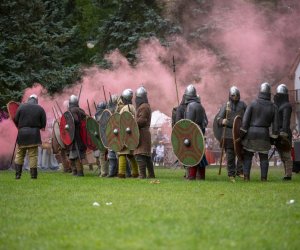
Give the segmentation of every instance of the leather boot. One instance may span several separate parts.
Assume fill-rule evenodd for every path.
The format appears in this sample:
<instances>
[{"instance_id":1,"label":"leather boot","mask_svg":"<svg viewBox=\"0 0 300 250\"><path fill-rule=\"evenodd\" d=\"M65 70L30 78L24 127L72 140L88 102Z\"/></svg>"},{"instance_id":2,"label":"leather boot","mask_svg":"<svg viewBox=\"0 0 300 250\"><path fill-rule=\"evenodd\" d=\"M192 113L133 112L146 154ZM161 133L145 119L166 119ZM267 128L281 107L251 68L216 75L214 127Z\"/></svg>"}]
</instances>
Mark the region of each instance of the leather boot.
<instances>
[{"instance_id":1,"label":"leather boot","mask_svg":"<svg viewBox=\"0 0 300 250\"><path fill-rule=\"evenodd\" d=\"M30 168L31 179L37 179L37 168Z\"/></svg>"},{"instance_id":2,"label":"leather boot","mask_svg":"<svg viewBox=\"0 0 300 250\"><path fill-rule=\"evenodd\" d=\"M205 180L205 178L206 168L204 167L200 167L199 169L198 167L199 175L199 180Z\"/></svg>"},{"instance_id":3,"label":"leather boot","mask_svg":"<svg viewBox=\"0 0 300 250\"><path fill-rule=\"evenodd\" d=\"M72 163L70 163L72 171L72 175L77 176L77 170L75 160L71 160L70 162Z\"/></svg>"},{"instance_id":4,"label":"leather boot","mask_svg":"<svg viewBox=\"0 0 300 250\"><path fill-rule=\"evenodd\" d=\"M139 164L139 178L141 179L145 179L146 177L146 164L144 163L139 162L138 166Z\"/></svg>"},{"instance_id":5,"label":"leather boot","mask_svg":"<svg viewBox=\"0 0 300 250\"><path fill-rule=\"evenodd\" d=\"M285 170L285 177L284 175L283 180L291 180L292 178L293 162L294 161L288 160L283 162Z\"/></svg>"},{"instance_id":6,"label":"leather boot","mask_svg":"<svg viewBox=\"0 0 300 250\"><path fill-rule=\"evenodd\" d=\"M84 176L82 163L78 160L80 159L76 159L77 176L79 177L83 177Z\"/></svg>"},{"instance_id":7,"label":"leather boot","mask_svg":"<svg viewBox=\"0 0 300 250\"><path fill-rule=\"evenodd\" d=\"M16 174L15 179L20 179L21 178L22 170L22 165L16 164L15 165Z\"/></svg>"},{"instance_id":8,"label":"leather boot","mask_svg":"<svg viewBox=\"0 0 300 250\"><path fill-rule=\"evenodd\" d=\"M244 181L250 181L250 175L244 174Z\"/></svg>"},{"instance_id":9,"label":"leather boot","mask_svg":"<svg viewBox=\"0 0 300 250\"><path fill-rule=\"evenodd\" d=\"M153 163L150 159L150 163L149 161L147 165L146 165L148 173L148 178L155 178L155 176Z\"/></svg>"}]
</instances>

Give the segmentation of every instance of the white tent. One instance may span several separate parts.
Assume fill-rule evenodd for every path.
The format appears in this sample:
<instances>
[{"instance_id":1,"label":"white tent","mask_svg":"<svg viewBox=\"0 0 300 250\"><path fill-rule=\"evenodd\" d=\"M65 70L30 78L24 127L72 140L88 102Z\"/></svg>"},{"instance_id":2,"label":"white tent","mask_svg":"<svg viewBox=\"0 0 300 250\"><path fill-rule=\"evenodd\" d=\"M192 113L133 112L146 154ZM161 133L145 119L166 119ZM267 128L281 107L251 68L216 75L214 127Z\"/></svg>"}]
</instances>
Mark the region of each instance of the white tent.
<instances>
[{"instance_id":1,"label":"white tent","mask_svg":"<svg viewBox=\"0 0 300 250\"><path fill-rule=\"evenodd\" d=\"M168 116L158 110L152 112L151 123L150 127L160 127L164 124L167 123L170 127L171 125L171 117Z\"/></svg>"}]
</instances>

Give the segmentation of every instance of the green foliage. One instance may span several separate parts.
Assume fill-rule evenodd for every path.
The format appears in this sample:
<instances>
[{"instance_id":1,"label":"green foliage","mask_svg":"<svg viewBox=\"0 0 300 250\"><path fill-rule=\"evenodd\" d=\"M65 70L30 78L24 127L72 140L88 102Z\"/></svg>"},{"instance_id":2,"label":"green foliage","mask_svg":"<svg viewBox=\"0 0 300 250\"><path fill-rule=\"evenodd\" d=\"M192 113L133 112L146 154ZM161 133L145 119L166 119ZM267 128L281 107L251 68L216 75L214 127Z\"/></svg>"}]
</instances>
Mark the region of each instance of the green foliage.
<instances>
[{"instance_id":1,"label":"green foliage","mask_svg":"<svg viewBox=\"0 0 300 250\"><path fill-rule=\"evenodd\" d=\"M99 27L98 39L98 43L101 48L102 53L94 57L94 62L100 63L105 53L117 49L129 59L129 61L134 62L137 57L136 49L139 41L155 37L159 39L162 43L166 42L165 36L173 32L177 32L178 30L172 28L171 22L169 22L160 15L160 10L155 1L139 1L127 0L121 2L116 12L103 22L103 26Z\"/></svg>"},{"instance_id":2,"label":"green foliage","mask_svg":"<svg viewBox=\"0 0 300 250\"><path fill-rule=\"evenodd\" d=\"M99 178L91 172L86 171L86 177L80 178L58 172L39 172L38 180L31 180L28 172L23 173L22 178L16 182L13 171L0 171L0 198L1 202L0 225L2 229L0 235L0 249L165 249L298 249L300 244L299 233L299 222L300 196L299 189L300 175L295 175L292 182L286 183L281 181L283 169L270 169L268 183L259 182L259 171L253 168L252 179L249 183L239 180L235 183L230 183L225 173L221 176L217 176L217 168L208 167L206 181L187 181L182 178L185 170L155 169L161 184L151 184L149 179L131 179ZM295 204L286 204L291 199L295 200ZM101 206L93 206L93 202L98 202Z\"/></svg>"},{"instance_id":3,"label":"green foliage","mask_svg":"<svg viewBox=\"0 0 300 250\"><path fill-rule=\"evenodd\" d=\"M34 83L40 83L47 88L52 93L60 90L64 86L72 83L79 78L79 63L72 63L72 44L76 34L76 26L68 27L65 22L66 17L65 13L66 1L48 1L34 0L32 1L11 1L1 2L0 7L0 29L1 33L0 42L1 46L0 55L0 82L1 90L0 105L3 106L11 99L19 100L22 95L22 91L27 87L31 87Z\"/></svg>"}]
</instances>

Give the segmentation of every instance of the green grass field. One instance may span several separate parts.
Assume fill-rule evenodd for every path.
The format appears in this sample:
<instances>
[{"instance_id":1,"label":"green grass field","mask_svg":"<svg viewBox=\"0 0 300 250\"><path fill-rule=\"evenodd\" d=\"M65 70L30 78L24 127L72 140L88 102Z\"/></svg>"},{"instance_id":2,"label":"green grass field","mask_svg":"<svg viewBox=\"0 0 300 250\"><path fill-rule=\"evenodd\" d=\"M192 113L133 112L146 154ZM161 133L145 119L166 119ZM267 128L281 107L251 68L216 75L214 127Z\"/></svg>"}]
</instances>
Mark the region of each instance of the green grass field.
<instances>
[{"instance_id":1,"label":"green grass field","mask_svg":"<svg viewBox=\"0 0 300 250\"><path fill-rule=\"evenodd\" d=\"M23 173L21 180L14 180L14 171L0 171L0 199L1 203L0 214L0 249L191 249L300 249L300 175L295 175L292 182L281 182L283 169L270 168L269 181L265 183L259 182L259 170L253 170L250 183L239 180L235 183L230 183L227 178L225 168L221 176L217 175L217 168L208 167L206 181L187 181L183 179L184 169L155 169L160 184L150 184L151 180L99 178L93 172L85 171L86 177L80 178L58 172L39 172L38 180L31 180L28 172ZM93 206L93 202L98 202L101 206ZM295 200L294 204L286 204L291 200Z\"/></svg>"}]
</instances>

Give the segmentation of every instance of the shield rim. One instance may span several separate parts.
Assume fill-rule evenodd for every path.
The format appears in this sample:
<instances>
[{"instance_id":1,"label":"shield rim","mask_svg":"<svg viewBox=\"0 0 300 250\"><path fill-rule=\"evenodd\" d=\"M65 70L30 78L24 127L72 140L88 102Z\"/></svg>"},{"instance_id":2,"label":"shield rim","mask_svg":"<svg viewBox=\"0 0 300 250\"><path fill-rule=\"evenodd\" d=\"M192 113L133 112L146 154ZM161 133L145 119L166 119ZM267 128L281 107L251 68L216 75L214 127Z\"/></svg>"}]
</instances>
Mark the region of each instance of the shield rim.
<instances>
[{"instance_id":1,"label":"shield rim","mask_svg":"<svg viewBox=\"0 0 300 250\"><path fill-rule=\"evenodd\" d=\"M240 119L242 123L242 117L239 115L238 115L234 118L232 132L233 139L234 151L236 155L240 161L243 161L243 155L239 153L243 153L242 152L238 153L237 148L237 146L238 142L241 146L241 152L243 148L241 141L241 139L239 135L236 138L235 129L236 125L237 127L236 123L237 125L237 120Z\"/></svg>"},{"instance_id":2,"label":"shield rim","mask_svg":"<svg viewBox=\"0 0 300 250\"><path fill-rule=\"evenodd\" d=\"M219 112L218 112L215 117L213 123L213 133L215 138L220 142L221 142L222 138L223 131L223 127L219 126L217 120L217 119ZM220 131L220 136L217 136L217 132L215 131Z\"/></svg>"},{"instance_id":3,"label":"shield rim","mask_svg":"<svg viewBox=\"0 0 300 250\"><path fill-rule=\"evenodd\" d=\"M66 146L61 139L60 135L60 128L59 123L56 119L53 124L54 135L58 143L63 150L64 148L65 150ZM54 128L58 128L58 130L57 130ZM56 133L58 133L59 131L59 134Z\"/></svg>"},{"instance_id":4,"label":"shield rim","mask_svg":"<svg viewBox=\"0 0 300 250\"><path fill-rule=\"evenodd\" d=\"M103 138L104 135L106 139L106 129L108 121L108 118L104 131L104 133L101 133L103 131L99 128L100 131L100 138L103 145L106 149L110 149L109 148L108 146L106 142L106 145ZM102 118L103 114L108 112L110 115L110 116L109 119L113 114L112 113L109 109L105 109L105 111L104 109L100 117L98 122L100 127L100 124L101 126L100 122ZM107 142L107 138L106 141Z\"/></svg>"},{"instance_id":5,"label":"shield rim","mask_svg":"<svg viewBox=\"0 0 300 250\"><path fill-rule=\"evenodd\" d=\"M179 162L183 165L187 167L190 167L197 166L201 161L202 160L205 153L205 143L204 136L201 130L198 125L194 122L188 119L182 119L175 123L175 125L173 127L171 135L171 143L173 140L172 141L173 136L173 132L176 125L179 124L179 123L188 121L189 122L195 126L200 133L202 138L202 145L204 145L203 150L199 159L196 164L191 165L183 163L177 156L174 150L173 142L172 145L172 149Z\"/></svg>"},{"instance_id":6,"label":"shield rim","mask_svg":"<svg viewBox=\"0 0 300 250\"><path fill-rule=\"evenodd\" d=\"M14 101L9 101L6 106L8 111L9 117L13 122L16 114L17 109L20 107L21 103ZM18 107L15 111L15 115L14 113L13 117L10 111L9 106L12 104L10 103L14 103L18 105Z\"/></svg>"}]
</instances>

